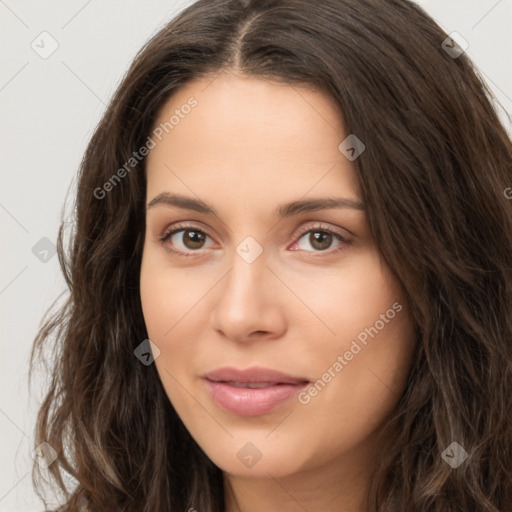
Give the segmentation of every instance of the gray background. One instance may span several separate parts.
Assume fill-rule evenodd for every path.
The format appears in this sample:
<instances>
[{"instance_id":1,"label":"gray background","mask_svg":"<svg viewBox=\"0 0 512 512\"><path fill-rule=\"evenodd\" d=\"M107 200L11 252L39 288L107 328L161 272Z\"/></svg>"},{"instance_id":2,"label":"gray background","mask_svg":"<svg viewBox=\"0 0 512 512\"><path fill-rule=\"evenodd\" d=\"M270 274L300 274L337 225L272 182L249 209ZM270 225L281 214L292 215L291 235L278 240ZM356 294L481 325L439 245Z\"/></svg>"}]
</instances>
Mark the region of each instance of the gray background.
<instances>
[{"instance_id":1,"label":"gray background","mask_svg":"<svg viewBox=\"0 0 512 512\"><path fill-rule=\"evenodd\" d=\"M30 395L27 384L27 356L43 313L64 288L56 256L45 252L55 242L62 209L69 191L73 191L74 177L87 143L111 96L138 49L178 11L191 1L165 1L34 0L28 1L0 0L0 39L1 43L0 90L1 179L0 194L0 216L2 243L0 274L1 349L0 388L0 512L42 510L42 506L33 492L30 475L32 438L35 415L45 384L40 376ZM466 52L478 66L505 110L512 114L512 30L512 0L424 0L419 2L448 33L456 30L470 44ZM52 48L52 38L58 43L58 49L45 60L39 54ZM503 122L511 134L512 128L510 121L503 114ZM44 30L52 36L39 36Z\"/></svg>"}]
</instances>

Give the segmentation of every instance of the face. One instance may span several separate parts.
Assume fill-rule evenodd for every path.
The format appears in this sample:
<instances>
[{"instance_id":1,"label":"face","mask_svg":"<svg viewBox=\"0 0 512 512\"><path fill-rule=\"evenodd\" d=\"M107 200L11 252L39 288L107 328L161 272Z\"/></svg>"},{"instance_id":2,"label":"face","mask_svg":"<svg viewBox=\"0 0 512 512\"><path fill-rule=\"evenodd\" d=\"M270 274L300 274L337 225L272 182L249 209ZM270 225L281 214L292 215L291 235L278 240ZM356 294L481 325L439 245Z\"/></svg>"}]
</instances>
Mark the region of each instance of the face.
<instances>
[{"instance_id":1,"label":"face","mask_svg":"<svg viewBox=\"0 0 512 512\"><path fill-rule=\"evenodd\" d=\"M346 136L340 110L332 100L319 91L225 73L214 79L198 79L177 92L162 108L154 127L154 143L147 160L147 207L146 234L140 278L143 311L149 337L161 352L154 362L167 395L188 431L214 463L229 474L284 476L335 462L365 446L395 407L409 372L413 346L413 330L402 286L380 256L367 219L353 163L338 148Z\"/></svg>"}]
</instances>

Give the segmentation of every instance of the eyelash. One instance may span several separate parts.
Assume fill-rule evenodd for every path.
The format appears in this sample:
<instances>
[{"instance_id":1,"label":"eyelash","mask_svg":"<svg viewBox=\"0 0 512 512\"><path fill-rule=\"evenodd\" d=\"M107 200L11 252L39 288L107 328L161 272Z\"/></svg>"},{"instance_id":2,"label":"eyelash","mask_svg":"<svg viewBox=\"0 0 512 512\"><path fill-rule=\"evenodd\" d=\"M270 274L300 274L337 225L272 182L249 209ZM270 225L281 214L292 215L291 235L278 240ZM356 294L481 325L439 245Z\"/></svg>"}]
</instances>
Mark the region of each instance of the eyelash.
<instances>
[{"instance_id":1,"label":"eyelash","mask_svg":"<svg viewBox=\"0 0 512 512\"><path fill-rule=\"evenodd\" d=\"M329 233L339 240L340 244L333 250L317 251L306 251L319 253L319 257L324 254L332 255L343 251L347 245L350 245L351 241L337 232L330 228L320 224L315 226L302 228L296 234L297 240L300 240L305 233L316 232ZM165 249L182 257L194 257L201 250L185 252L171 248L171 247L165 243L175 234L181 231L186 231L188 230L198 232L209 237L207 233L193 225L187 224L178 224L158 238L158 241L163 245Z\"/></svg>"}]
</instances>

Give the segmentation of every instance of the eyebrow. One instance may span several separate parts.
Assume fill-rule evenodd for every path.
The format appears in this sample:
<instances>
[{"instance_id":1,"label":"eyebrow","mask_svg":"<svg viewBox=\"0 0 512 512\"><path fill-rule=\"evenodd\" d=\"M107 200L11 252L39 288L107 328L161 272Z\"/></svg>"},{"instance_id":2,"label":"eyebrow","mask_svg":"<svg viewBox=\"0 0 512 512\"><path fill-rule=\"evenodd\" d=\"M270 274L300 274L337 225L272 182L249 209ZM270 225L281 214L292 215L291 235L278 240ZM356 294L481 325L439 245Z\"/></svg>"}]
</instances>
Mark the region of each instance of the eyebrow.
<instances>
[{"instance_id":1,"label":"eyebrow","mask_svg":"<svg viewBox=\"0 0 512 512\"><path fill-rule=\"evenodd\" d=\"M347 208L362 211L366 210L365 204L356 199L327 197L325 198L315 198L298 200L283 204L276 208L274 214L282 218L289 217L300 213L317 211L326 209L343 208ZM163 192L151 200L147 205L147 210L155 207L159 205L186 209L198 212L204 214L218 216L216 210L200 200L176 194L171 194Z\"/></svg>"}]
</instances>

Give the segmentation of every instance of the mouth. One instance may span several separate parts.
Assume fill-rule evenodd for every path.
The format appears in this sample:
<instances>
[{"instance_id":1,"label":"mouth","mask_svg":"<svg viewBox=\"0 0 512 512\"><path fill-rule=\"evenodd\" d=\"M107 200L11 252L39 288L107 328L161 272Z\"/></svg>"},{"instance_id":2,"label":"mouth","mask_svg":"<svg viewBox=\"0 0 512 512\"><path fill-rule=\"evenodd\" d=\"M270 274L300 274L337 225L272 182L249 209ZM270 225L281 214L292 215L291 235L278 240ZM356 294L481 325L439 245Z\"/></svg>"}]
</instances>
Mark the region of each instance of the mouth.
<instances>
[{"instance_id":1,"label":"mouth","mask_svg":"<svg viewBox=\"0 0 512 512\"><path fill-rule=\"evenodd\" d=\"M285 383L277 382L257 383L251 382L219 381L217 381L223 384L234 387L241 388L258 389L270 387L280 385L286 385Z\"/></svg>"},{"instance_id":2,"label":"mouth","mask_svg":"<svg viewBox=\"0 0 512 512\"><path fill-rule=\"evenodd\" d=\"M245 370L241 370L234 368L222 368L206 374L203 378L211 397L216 404L224 410L237 415L248 416L256 416L269 413L295 396L310 382L307 378L295 377L281 372L264 368L256 367Z\"/></svg>"}]
</instances>

